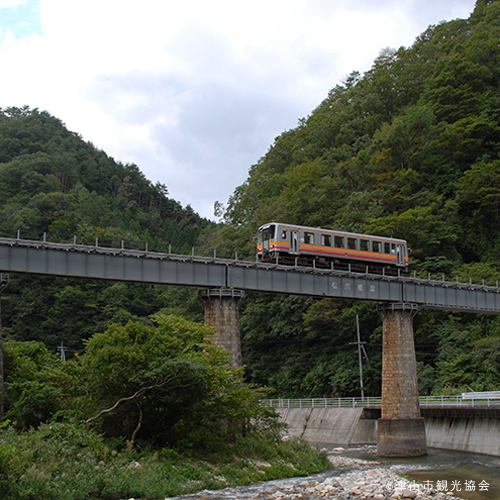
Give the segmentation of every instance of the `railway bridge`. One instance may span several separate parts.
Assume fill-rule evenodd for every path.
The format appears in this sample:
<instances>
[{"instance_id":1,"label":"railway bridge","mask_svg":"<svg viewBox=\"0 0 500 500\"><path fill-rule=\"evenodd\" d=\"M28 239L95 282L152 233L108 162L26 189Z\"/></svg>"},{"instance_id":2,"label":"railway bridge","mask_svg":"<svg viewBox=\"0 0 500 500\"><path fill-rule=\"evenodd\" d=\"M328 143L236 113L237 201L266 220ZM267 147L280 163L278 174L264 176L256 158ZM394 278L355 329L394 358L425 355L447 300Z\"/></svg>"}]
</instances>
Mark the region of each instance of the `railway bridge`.
<instances>
[{"instance_id":1,"label":"railway bridge","mask_svg":"<svg viewBox=\"0 0 500 500\"><path fill-rule=\"evenodd\" d=\"M452 310L476 313L500 314L500 289L497 283L493 286L455 281L423 279L404 276L374 275L343 270L291 267L274 264L210 257L153 252L119 248L107 248L97 245L88 245L74 244L62 244L18 238L0 238L0 272L32 274L199 287L207 289L199 295L205 306L205 322L220 329L214 341L224 346L233 353L233 364L241 364L238 323L238 307L244 297L244 290L312 296L376 301L383 321L383 357L381 417L378 421L377 434L378 454L382 456L416 456L427 454L424 421L420 413L413 332L413 318L419 308Z\"/></svg>"}]
</instances>

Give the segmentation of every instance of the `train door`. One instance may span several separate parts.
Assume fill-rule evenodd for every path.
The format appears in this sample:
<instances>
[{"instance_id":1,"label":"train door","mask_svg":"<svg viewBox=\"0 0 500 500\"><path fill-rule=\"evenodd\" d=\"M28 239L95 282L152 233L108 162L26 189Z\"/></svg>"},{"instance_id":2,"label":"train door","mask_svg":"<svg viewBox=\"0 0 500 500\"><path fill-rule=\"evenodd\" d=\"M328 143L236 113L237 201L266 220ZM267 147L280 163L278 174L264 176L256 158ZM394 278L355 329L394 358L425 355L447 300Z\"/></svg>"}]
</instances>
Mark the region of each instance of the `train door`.
<instances>
[{"instance_id":1,"label":"train door","mask_svg":"<svg viewBox=\"0 0 500 500\"><path fill-rule=\"evenodd\" d=\"M268 230L264 232L263 237L263 250L266 252L268 252L270 247L270 237L269 230Z\"/></svg>"},{"instance_id":2,"label":"train door","mask_svg":"<svg viewBox=\"0 0 500 500\"><path fill-rule=\"evenodd\" d=\"M404 245L400 244L396 244L396 261L398 266L403 266L405 265L404 256L405 258L404 251Z\"/></svg>"},{"instance_id":3,"label":"train door","mask_svg":"<svg viewBox=\"0 0 500 500\"><path fill-rule=\"evenodd\" d=\"M291 230L290 252L291 254L295 254L295 255L299 254L299 231L297 230Z\"/></svg>"}]
</instances>

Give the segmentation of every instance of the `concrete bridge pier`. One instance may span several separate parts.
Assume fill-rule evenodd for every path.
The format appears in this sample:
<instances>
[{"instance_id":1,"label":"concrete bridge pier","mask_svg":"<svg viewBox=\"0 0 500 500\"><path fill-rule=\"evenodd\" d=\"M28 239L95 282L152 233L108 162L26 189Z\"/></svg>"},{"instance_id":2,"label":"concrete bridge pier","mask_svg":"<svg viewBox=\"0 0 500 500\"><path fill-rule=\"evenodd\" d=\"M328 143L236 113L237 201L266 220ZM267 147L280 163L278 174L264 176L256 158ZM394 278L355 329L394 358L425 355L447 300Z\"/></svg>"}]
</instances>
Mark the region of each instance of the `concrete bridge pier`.
<instances>
[{"instance_id":1,"label":"concrete bridge pier","mask_svg":"<svg viewBox=\"0 0 500 500\"><path fill-rule=\"evenodd\" d=\"M391 303L380 306L378 310L383 319L383 357L382 380L382 402L381 417L378 421L377 432L377 455L388 457L410 457L426 455L427 451L424 420L421 416L418 395L418 385L413 328L413 319L418 309L417 304L401 303Z\"/></svg>"},{"instance_id":2,"label":"concrete bridge pier","mask_svg":"<svg viewBox=\"0 0 500 500\"><path fill-rule=\"evenodd\" d=\"M232 354L231 359L231 365L236 368L241 367L242 365L241 345L239 323L239 308L244 299L245 295L245 291L229 288L219 288L206 290L200 293L199 297L205 308L204 319L205 326L215 327L217 331L207 339L213 343L224 348Z\"/></svg>"}]
</instances>

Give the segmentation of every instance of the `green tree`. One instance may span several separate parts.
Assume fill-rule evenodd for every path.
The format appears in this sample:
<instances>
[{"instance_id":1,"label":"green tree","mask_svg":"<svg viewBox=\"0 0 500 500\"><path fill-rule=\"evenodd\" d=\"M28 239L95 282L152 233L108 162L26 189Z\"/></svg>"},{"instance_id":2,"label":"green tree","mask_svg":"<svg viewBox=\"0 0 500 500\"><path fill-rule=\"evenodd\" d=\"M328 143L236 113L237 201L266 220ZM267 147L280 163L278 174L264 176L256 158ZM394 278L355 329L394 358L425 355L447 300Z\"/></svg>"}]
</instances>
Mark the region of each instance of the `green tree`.
<instances>
[{"instance_id":1,"label":"green tree","mask_svg":"<svg viewBox=\"0 0 500 500\"><path fill-rule=\"evenodd\" d=\"M37 427L40 423L48 421L58 410L62 409L61 388L56 382L61 365L56 356L48 351L46 347L40 342L18 342L10 340L4 343L5 400L5 419L13 421L15 426L20 429L25 430L31 427Z\"/></svg>"},{"instance_id":2,"label":"green tree","mask_svg":"<svg viewBox=\"0 0 500 500\"><path fill-rule=\"evenodd\" d=\"M219 446L239 435L253 418L256 422L266 420L269 414L261 409L258 400L263 394L242 383L240 372L228 365L228 352L204 340L211 330L175 316L156 315L151 317L152 324L130 322L123 326L114 325L88 341L86 353L80 359L79 377L81 388L78 398L87 416L87 422L97 422L106 434L125 437L133 444L137 438L161 445L178 443L182 441L198 446Z\"/></svg>"}]
</instances>

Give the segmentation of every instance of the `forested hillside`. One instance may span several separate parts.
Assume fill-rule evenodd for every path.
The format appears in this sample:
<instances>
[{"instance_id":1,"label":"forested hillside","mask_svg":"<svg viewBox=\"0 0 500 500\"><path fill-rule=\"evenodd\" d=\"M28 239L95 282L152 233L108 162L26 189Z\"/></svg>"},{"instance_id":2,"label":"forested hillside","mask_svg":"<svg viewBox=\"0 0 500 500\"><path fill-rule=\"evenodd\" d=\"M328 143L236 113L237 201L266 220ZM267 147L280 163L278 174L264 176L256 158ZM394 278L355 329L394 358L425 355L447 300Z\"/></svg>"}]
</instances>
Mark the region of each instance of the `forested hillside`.
<instances>
[{"instance_id":1,"label":"forested hillside","mask_svg":"<svg viewBox=\"0 0 500 500\"><path fill-rule=\"evenodd\" d=\"M236 189L225 211L226 224L214 238L238 247L248 241L248 253L258 226L271 220L406 238L411 249L411 270L493 281L499 279L500 223L500 1L479 0L470 19L458 19L427 28L409 48L384 49L366 74L354 72L331 90L325 100L293 129L280 134L265 156L250 169L247 181ZM252 380L271 384L281 396L359 396L358 370L355 325L356 313L360 316L361 331L370 362L365 364L365 386L370 394L380 394L381 324L373 304L281 297L256 296L248 301L242 317L244 356ZM447 391L500 389L500 322L497 318L420 311L415 321L417 349L422 393Z\"/></svg>"},{"instance_id":2,"label":"forested hillside","mask_svg":"<svg viewBox=\"0 0 500 500\"><path fill-rule=\"evenodd\" d=\"M198 238L212 223L197 216L190 206L184 208L168 196L167 186L150 183L136 165L119 163L66 129L62 122L48 113L26 108L0 109L0 236L15 237L19 229L22 238L41 239L45 233L48 241L71 242L76 234L79 243L94 244L97 237L100 246L120 247L122 239L128 248L148 248L167 252L170 244L173 252L188 254ZM82 340L114 323L124 324L128 319L146 317L172 304L170 289L151 286L22 276L13 276L3 300L3 323L5 338L42 341L54 351L63 341L70 353L83 350ZM189 304L183 309L190 310Z\"/></svg>"}]
</instances>

